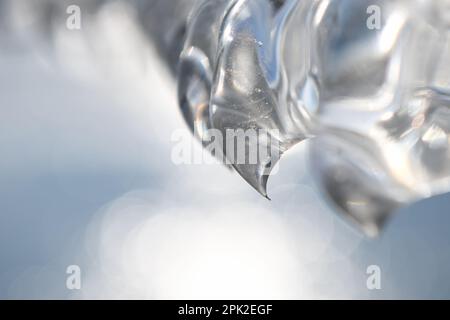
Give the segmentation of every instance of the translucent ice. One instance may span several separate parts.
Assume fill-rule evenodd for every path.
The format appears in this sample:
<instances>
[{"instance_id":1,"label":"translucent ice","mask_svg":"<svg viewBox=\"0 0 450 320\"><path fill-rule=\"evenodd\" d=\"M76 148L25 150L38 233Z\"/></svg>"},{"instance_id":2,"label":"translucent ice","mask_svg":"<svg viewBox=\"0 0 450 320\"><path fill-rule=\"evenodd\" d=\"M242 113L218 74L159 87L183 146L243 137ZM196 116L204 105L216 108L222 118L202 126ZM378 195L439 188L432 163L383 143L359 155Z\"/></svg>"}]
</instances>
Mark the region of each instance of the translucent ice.
<instances>
[{"instance_id":1,"label":"translucent ice","mask_svg":"<svg viewBox=\"0 0 450 320\"><path fill-rule=\"evenodd\" d=\"M190 126L203 136L212 128L221 130L259 128L278 133L273 138L281 154L299 142L311 137L311 165L319 183L339 209L361 225L368 234L376 234L388 216L400 206L437 194L450 191L450 41L448 29L450 25L450 0L292 0L280 1L258 0L207 0L198 2L189 19L184 49L180 57L179 88L180 106ZM267 170L279 159L269 159L255 164L234 164L235 169L259 192L266 196Z\"/></svg>"},{"instance_id":2,"label":"translucent ice","mask_svg":"<svg viewBox=\"0 0 450 320\"><path fill-rule=\"evenodd\" d=\"M85 39L87 48L104 48L101 37L96 35L95 20L107 19L116 3L131 8L136 24L149 41L154 43L160 54L174 72L178 69L179 98L181 109L189 125L198 136L207 139L211 128L224 132L229 129L263 129L271 134L272 154L256 163L234 163L234 169L264 196L270 170L286 150L306 139L310 139L310 164L316 180L338 209L357 222L369 234L376 234L386 218L399 207L434 195L450 191L450 151L449 142L450 118L450 0L122 0L77 0L83 12L83 32L70 34ZM14 42L34 42L43 38L56 43L68 33L55 32L57 26L64 27L70 0L0 0L0 35L11 38L11 48L23 47ZM130 49L129 42L119 45ZM139 51L140 47L133 47L132 51Z\"/></svg>"}]
</instances>

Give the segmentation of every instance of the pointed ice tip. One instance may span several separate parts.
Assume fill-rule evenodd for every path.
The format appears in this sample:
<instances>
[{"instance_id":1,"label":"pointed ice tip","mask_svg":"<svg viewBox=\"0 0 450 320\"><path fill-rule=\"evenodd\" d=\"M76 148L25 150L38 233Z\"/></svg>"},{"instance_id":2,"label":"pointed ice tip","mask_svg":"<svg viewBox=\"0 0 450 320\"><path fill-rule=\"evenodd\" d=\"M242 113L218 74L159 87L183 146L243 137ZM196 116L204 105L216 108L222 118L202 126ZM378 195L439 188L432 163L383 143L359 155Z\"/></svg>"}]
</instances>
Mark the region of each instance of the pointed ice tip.
<instances>
[{"instance_id":1,"label":"pointed ice tip","mask_svg":"<svg viewBox=\"0 0 450 320\"><path fill-rule=\"evenodd\" d=\"M267 175L260 175L257 173L261 171L259 171L257 166L253 165L233 165L236 170L242 177L248 183L259 193L264 197L270 200L267 193L267 184L269 176Z\"/></svg>"},{"instance_id":2,"label":"pointed ice tip","mask_svg":"<svg viewBox=\"0 0 450 320\"><path fill-rule=\"evenodd\" d=\"M270 197L268 195L266 188L266 184L262 185L258 185L256 186L251 183L250 182L246 180L260 195L267 199L267 200L272 201Z\"/></svg>"},{"instance_id":3,"label":"pointed ice tip","mask_svg":"<svg viewBox=\"0 0 450 320\"><path fill-rule=\"evenodd\" d=\"M238 164L233 166L236 170L242 177L248 183L259 193L268 200L271 201L271 199L268 195L267 190L267 186L270 174L267 168L267 164L258 164L254 165Z\"/></svg>"},{"instance_id":4,"label":"pointed ice tip","mask_svg":"<svg viewBox=\"0 0 450 320\"><path fill-rule=\"evenodd\" d=\"M254 184L249 181L246 179L245 179L259 194L270 201L271 201L270 197L269 197L266 189L266 185L265 183L261 184Z\"/></svg>"}]
</instances>

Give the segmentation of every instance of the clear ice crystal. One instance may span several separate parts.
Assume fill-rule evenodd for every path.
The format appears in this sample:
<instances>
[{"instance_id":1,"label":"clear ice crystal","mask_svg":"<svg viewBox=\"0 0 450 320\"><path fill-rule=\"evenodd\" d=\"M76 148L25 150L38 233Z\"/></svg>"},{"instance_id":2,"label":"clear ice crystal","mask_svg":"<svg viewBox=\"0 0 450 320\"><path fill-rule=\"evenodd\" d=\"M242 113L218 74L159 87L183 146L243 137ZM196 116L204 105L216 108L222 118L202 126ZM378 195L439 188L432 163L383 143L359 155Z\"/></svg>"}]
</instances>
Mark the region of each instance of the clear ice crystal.
<instances>
[{"instance_id":1,"label":"clear ice crystal","mask_svg":"<svg viewBox=\"0 0 450 320\"><path fill-rule=\"evenodd\" d=\"M99 16L109 16L109 8L117 3L133 8L137 26L155 46L172 71L177 70L180 108L193 132L207 141L210 128L224 132L228 129L263 129L272 134L273 154L255 164L234 164L236 171L265 197L269 173L282 154L300 142L309 139L309 155L312 174L336 208L358 223L367 234L376 234L390 215L400 207L425 198L450 191L450 0L113 0L77 0L83 11L84 34L87 49L101 39L89 36L89 28ZM14 42L58 39L55 26L65 26L66 7L74 2L69 0L0 0L0 36L9 35L11 48L23 46Z\"/></svg>"},{"instance_id":2,"label":"clear ice crystal","mask_svg":"<svg viewBox=\"0 0 450 320\"><path fill-rule=\"evenodd\" d=\"M450 32L450 0L290 0L280 1L258 0L204 0L197 3L190 16L178 74L180 106L190 127L202 135L212 128L221 130L259 128L280 133L273 137L281 154L304 139L311 139L310 156L311 167L321 187L340 210L360 225L367 234L376 235L387 218L399 207L438 194L450 191ZM270 163L262 161L256 165L239 164L233 166L253 187L266 197L267 167L280 159L271 159ZM369 21L379 12L379 25L371 28Z\"/></svg>"}]
</instances>

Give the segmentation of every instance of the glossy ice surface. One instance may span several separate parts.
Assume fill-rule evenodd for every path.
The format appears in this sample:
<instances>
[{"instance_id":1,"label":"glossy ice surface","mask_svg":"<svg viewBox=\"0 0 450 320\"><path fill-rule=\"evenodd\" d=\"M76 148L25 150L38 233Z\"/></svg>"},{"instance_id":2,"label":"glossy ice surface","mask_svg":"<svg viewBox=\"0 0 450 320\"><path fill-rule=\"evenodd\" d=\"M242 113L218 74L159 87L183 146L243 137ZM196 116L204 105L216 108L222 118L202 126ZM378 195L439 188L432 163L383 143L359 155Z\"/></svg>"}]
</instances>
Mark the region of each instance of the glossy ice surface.
<instances>
[{"instance_id":1,"label":"glossy ice surface","mask_svg":"<svg viewBox=\"0 0 450 320\"><path fill-rule=\"evenodd\" d=\"M258 0L199 0L190 17L178 75L180 104L189 125L203 136L212 128L222 130L259 128L276 133L273 137L280 154L306 139L311 139L311 167L318 182L336 206L360 225L367 234L376 235L388 216L400 206L438 194L448 192L450 188L450 45L448 28L450 24L450 0L292 0L280 1ZM253 187L266 197L267 169L272 167L278 159L262 159L258 164L235 164L235 168Z\"/></svg>"},{"instance_id":2,"label":"glossy ice surface","mask_svg":"<svg viewBox=\"0 0 450 320\"><path fill-rule=\"evenodd\" d=\"M138 29L156 48L178 78L180 107L189 125L199 137L208 138L208 129L229 130L263 129L271 134L272 154L256 163L233 164L238 173L264 196L270 171L283 153L302 141L310 139L310 167L323 191L337 208L355 221L370 235L376 234L388 216L401 206L438 194L448 192L450 188L450 154L449 141L450 119L450 0L132 0L126 1L92 0L76 0L83 13L83 32L70 34L64 28L67 19L66 8L74 2L69 0L0 0L0 33L4 40L0 50L11 50L17 48L34 49L43 41L53 43L63 61L71 48L69 39L85 41L87 50L102 54L101 60L106 60L103 39L95 33L97 19L107 23L113 11L118 22L123 9L129 8L137 27L119 27L131 38ZM139 52L139 47L130 48L129 43L119 43L117 47ZM66 43L63 50L57 46Z\"/></svg>"}]
</instances>

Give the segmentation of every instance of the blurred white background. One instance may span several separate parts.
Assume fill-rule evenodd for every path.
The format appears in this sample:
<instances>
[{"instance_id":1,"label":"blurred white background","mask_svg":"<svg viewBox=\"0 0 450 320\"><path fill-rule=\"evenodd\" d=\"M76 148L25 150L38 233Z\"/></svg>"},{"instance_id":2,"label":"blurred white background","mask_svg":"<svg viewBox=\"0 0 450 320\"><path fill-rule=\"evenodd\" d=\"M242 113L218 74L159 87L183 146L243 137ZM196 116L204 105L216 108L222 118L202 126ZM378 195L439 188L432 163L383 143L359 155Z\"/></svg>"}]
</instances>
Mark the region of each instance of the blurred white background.
<instances>
[{"instance_id":1,"label":"blurred white background","mask_svg":"<svg viewBox=\"0 0 450 320\"><path fill-rule=\"evenodd\" d=\"M343 222L320 196L309 176L305 155L306 149L303 145L290 152L269 184L270 201L262 198L237 175L218 165L174 165L171 160L173 131L186 128L177 107L175 84L134 22L134 13L129 7L112 2L93 19L87 21L82 30L68 31L64 24L54 26L52 41L29 41L27 33L1 33L0 62L0 298L128 298L167 299L213 298L253 299L290 298L450 298L450 273L449 196L441 196L401 210L379 239L369 240ZM74 291L66 289L66 267L77 264L82 270L82 289ZM366 286L366 268L376 264L382 269L382 290L369 291Z\"/></svg>"}]
</instances>

